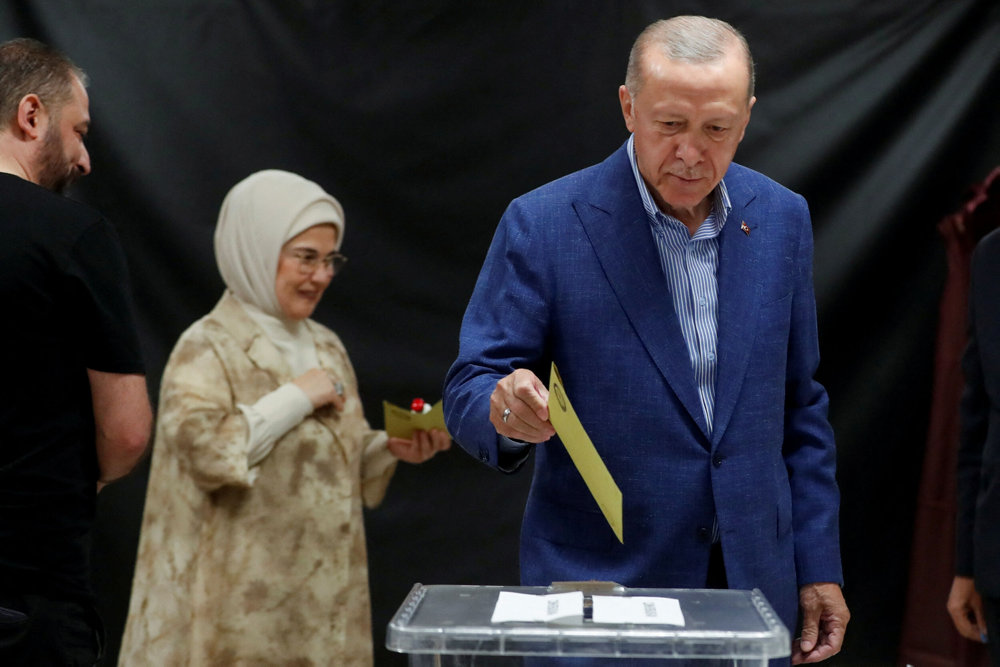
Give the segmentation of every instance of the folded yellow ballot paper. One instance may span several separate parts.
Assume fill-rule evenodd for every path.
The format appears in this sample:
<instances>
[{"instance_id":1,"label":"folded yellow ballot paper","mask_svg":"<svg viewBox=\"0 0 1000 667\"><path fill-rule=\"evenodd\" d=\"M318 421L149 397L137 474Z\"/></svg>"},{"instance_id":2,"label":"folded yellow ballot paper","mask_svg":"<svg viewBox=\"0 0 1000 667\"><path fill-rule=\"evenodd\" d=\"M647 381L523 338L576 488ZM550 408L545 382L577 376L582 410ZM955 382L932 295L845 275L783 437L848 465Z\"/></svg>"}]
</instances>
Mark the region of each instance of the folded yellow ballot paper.
<instances>
[{"instance_id":1,"label":"folded yellow ballot paper","mask_svg":"<svg viewBox=\"0 0 1000 667\"><path fill-rule=\"evenodd\" d=\"M568 398L554 362L551 367L548 399L549 419L617 538L623 542L622 494L579 420Z\"/></svg>"},{"instance_id":2,"label":"folded yellow ballot paper","mask_svg":"<svg viewBox=\"0 0 1000 667\"><path fill-rule=\"evenodd\" d=\"M435 428L446 431L441 400L434 404L429 412L420 413L383 401L384 421L386 431L390 437L398 437L406 439L410 439L415 430L429 430Z\"/></svg>"}]
</instances>

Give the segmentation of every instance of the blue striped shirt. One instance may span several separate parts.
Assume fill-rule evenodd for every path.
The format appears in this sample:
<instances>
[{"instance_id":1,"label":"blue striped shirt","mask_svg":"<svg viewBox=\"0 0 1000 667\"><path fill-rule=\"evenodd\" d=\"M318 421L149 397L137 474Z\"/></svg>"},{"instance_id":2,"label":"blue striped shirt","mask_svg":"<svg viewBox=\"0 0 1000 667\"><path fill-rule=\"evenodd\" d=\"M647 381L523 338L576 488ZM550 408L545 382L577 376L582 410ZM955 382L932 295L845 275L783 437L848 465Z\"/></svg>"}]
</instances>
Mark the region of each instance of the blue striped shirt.
<instances>
[{"instance_id":1,"label":"blue striped shirt","mask_svg":"<svg viewBox=\"0 0 1000 667\"><path fill-rule=\"evenodd\" d=\"M683 336L686 344L702 409L710 434L713 426L717 357L717 273L719 258L719 235L732 208L724 182L720 181L713 193L714 198L712 210L692 237L685 223L659 209L640 174L635 156L634 137L629 137L627 150L640 195L648 218Z\"/></svg>"}]
</instances>

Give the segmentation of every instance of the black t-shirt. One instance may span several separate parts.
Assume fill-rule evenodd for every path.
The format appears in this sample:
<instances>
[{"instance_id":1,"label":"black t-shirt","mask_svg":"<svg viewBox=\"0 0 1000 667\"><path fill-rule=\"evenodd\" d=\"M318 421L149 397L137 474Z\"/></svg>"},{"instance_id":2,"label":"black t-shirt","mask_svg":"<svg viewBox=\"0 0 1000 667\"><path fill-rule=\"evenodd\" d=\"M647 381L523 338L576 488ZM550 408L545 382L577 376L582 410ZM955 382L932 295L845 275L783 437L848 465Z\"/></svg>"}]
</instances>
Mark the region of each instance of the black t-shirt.
<instances>
[{"instance_id":1,"label":"black t-shirt","mask_svg":"<svg viewBox=\"0 0 1000 667\"><path fill-rule=\"evenodd\" d=\"M96 211L15 176L0 173L0 325L0 592L35 593L65 598L89 597L88 570L88 543L94 517L98 474L93 411L87 369L118 373L144 373L130 300L125 259L112 226Z\"/></svg>"}]
</instances>

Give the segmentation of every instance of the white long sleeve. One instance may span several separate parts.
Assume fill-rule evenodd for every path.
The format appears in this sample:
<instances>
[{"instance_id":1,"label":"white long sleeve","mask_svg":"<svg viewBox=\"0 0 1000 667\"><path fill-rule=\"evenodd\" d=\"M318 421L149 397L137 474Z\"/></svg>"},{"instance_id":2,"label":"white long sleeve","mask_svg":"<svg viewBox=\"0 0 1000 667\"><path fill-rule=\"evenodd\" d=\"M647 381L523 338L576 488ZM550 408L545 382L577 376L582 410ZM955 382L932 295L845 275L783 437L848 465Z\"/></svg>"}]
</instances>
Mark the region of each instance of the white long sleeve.
<instances>
[{"instance_id":1,"label":"white long sleeve","mask_svg":"<svg viewBox=\"0 0 1000 667\"><path fill-rule=\"evenodd\" d=\"M251 467L260 463L272 450L276 441L286 433L304 420L314 409L310 400L303 390L293 383L289 382L262 397L252 405L238 404L237 406L243 413L249 426L248 441L248 462Z\"/></svg>"}]
</instances>

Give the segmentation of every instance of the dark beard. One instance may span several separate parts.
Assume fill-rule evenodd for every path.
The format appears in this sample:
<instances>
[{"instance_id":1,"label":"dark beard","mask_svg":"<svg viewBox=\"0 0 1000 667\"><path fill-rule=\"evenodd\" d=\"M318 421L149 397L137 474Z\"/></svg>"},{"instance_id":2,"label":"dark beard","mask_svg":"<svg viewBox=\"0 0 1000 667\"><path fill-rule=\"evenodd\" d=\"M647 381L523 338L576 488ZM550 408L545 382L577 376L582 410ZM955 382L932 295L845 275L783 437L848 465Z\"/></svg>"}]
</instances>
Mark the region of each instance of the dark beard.
<instances>
[{"instance_id":1,"label":"dark beard","mask_svg":"<svg viewBox=\"0 0 1000 667\"><path fill-rule=\"evenodd\" d=\"M80 176L79 171L72 165L66 162L64 146L57 128L58 123L54 122L47 130L38 157L40 168L37 175L37 184L57 193L61 193Z\"/></svg>"}]
</instances>

